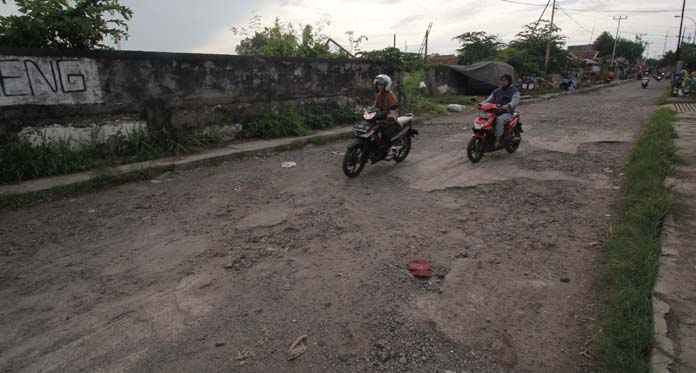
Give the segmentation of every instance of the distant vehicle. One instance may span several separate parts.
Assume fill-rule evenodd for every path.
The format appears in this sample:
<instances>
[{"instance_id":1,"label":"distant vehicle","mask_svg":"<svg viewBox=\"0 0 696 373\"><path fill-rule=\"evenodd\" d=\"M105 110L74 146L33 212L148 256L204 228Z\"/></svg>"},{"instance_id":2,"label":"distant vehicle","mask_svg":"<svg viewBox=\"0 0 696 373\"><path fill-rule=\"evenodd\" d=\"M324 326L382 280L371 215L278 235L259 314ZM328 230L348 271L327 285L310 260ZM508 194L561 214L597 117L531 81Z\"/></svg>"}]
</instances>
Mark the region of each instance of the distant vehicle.
<instances>
[{"instance_id":1,"label":"distant vehicle","mask_svg":"<svg viewBox=\"0 0 696 373\"><path fill-rule=\"evenodd\" d=\"M496 117L496 112L500 111L500 105L494 104L479 104L479 112L474 122L472 129L473 133L472 137L467 146L467 156L472 163L476 163L480 161L485 153L492 152L499 150L504 149L509 153L514 153L518 148L521 142L522 124L519 112L514 112L512 121L506 126L503 138L498 147L495 147L495 142L494 125Z\"/></svg>"},{"instance_id":2,"label":"distant vehicle","mask_svg":"<svg viewBox=\"0 0 696 373\"><path fill-rule=\"evenodd\" d=\"M644 90L645 89L649 86L648 85L650 78L647 76L643 76L641 79L641 86Z\"/></svg>"},{"instance_id":3,"label":"distant vehicle","mask_svg":"<svg viewBox=\"0 0 696 373\"><path fill-rule=\"evenodd\" d=\"M404 161L410 152L412 144L412 138L418 135L418 131L412 128L415 123L415 116L411 113L397 119L402 129L392 138L388 140L388 146L383 146L385 140L381 138L381 133L380 128L386 120L385 116L378 109L373 107L369 107L356 114L362 114L364 120L359 122L354 125L355 141L349 145L343 159L343 171L346 176L350 178L357 177L363 169L368 160L373 164L385 159L389 151L392 150L394 155L392 159L397 163Z\"/></svg>"}]
</instances>

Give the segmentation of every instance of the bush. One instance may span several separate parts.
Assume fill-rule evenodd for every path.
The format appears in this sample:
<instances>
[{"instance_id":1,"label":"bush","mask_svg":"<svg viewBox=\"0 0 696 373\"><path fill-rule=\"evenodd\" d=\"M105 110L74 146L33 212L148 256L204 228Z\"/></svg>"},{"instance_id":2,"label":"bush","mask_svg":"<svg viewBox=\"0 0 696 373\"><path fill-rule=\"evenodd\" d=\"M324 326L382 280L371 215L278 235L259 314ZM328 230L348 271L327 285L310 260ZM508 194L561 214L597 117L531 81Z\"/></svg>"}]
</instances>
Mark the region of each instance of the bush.
<instances>
[{"instance_id":1,"label":"bush","mask_svg":"<svg viewBox=\"0 0 696 373\"><path fill-rule=\"evenodd\" d=\"M304 119L297 113L289 111L278 111L267 115L250 123L249 128L249 132L252 137L256 137L264 139L295 136L305 136L311 134L311 129L305 123Z\"/></svg>"},{"instance_id":2,"label":"bush","mask_svg":"<svg viewBox=\"0 0 696 373\"><path fill-rule=\"evenodd\" d=\"M420 82L425 80L425 70L418 70L420 71L406 72L404 75L404 89L405 97L402 101L402 112L412 112L416 115L424 117L431 116L440 116L448 114L446 107L436 103L424 95L426 92L420 88Z\"/></svg>"},{"instance_id":3,"label":"bush","mask_svg":"<svg viewBox=\"0 0 696 373\"><path fill-rule=\"evenodd\" d=\"M119 133L104 141L100 139L98 128L95 127L88 142L78 147L72 146L69 138L53 142L44 141L36 146L26 140L4 141L0 148L0 183L10 183L42 177L53 176L83 171L98 167L145 161L169 155L177 155L194 153L204 148L221 144L222 140L217 131L210 129L191 132L176 131L160 132L156 135L151 134L144 128L137 128L125 134Z\"/></svg>"}]
</instances>

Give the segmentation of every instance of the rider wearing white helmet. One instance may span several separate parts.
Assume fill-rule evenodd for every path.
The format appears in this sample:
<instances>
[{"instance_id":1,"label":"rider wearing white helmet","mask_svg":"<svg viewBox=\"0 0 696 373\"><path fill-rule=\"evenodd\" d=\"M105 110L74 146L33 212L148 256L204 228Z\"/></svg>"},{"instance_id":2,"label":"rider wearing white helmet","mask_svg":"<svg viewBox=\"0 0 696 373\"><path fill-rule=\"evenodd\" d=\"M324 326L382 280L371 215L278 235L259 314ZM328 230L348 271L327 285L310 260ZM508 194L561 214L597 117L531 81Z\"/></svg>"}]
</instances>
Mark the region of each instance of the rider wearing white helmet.
<instances>
[{"instance_id":1,"label":"rider wearing white helmet","mask_svg":"<svg viewBox=\"0 0 696 373\"><path fill-rule=\"evenodd\" d=\"M391 91L392 81L388 75L384 74L380 74L373 81L377 95L375 99L374 106L379 109L382 113L386 115L386 121L381 128L383 144L384 148L389 145L389 140L398 133L398 124L397 120L398 115L396 110L399 102L395 94ZM388 157L393 155L389 154Z\"/></svg>"}]
</instances>

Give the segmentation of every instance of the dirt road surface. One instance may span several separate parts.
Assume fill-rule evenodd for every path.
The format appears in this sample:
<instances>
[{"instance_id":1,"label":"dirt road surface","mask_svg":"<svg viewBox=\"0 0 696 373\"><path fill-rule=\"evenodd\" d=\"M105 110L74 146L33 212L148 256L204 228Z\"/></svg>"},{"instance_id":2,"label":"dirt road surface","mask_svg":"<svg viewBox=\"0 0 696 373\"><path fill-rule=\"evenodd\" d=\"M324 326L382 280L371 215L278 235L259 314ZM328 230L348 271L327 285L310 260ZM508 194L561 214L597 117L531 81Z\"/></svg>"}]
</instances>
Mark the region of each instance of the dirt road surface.
<instances>
[{"instance_id":1,"label":"dirt road surface","mask_svg":"<svg viewBox=\"0 0 696 373\"><path fill-rule=\"evenodd\" d=\"M526 131L519 152L487 154L479 164L469 164L464 151L473 114L437 119L438 125L423 125L410 157L402 164L379 163L351 181L343 176L340 165L346 142L226 163L218 166L171 174L153 181L130 184L78 198L0 214L0 371L9 372L366 372L584 372L591 369L590 342L597 328L598 267L602 259L602 246L617 207L622 187L622 168L638 130L656 108L655 101L665 84L653 84L643 91L637 82L589 94L569 96L521 107ZM429 281L412 278L405 267L414 257L431 260L436 276ZM288 361L288 347L304 334L306 353ZM283 161L296 161L295 168L280 168Z\"/></svg>"}]
</instances>

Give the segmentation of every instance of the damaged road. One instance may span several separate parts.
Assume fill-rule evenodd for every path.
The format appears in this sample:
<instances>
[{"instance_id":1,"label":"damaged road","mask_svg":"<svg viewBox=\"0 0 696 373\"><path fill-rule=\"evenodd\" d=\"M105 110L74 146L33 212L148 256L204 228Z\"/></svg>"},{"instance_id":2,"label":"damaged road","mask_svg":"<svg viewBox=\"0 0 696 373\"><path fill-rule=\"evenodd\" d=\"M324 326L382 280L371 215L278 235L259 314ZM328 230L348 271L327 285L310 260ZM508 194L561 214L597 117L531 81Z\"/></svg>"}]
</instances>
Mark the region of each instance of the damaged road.
<instances>
[{"instance_id":1,"label":"damaged road","mask_svg":"<svg viewBox=\"0 0 696 373\"><path fill-rule=\"evenodd\" d=\"M480 164L469 164L465 154L472 114L460 114L438 119L438 126L417 125L421 133L408 160L398 165L382 163L369 167L356 179L346 180L339 166L346 142L242 160L165 176L157 182L135 183L81 197L0 214L0 371L148 371L333 372L396 371L419 372L585 372L591 370L591 340L597 332L597 293L603 244L621 195L623 165L641 126L656 109L655 99L666 86L657 83L642 91L637 82L583 95L575 95L521 107L525 131L519 152L486 154ZM434 277L425 280L412 277L406 266L415 257L429 260ZM281 167L282 162L296 162L292 168Z\"/></svg>"}]
</instances>

